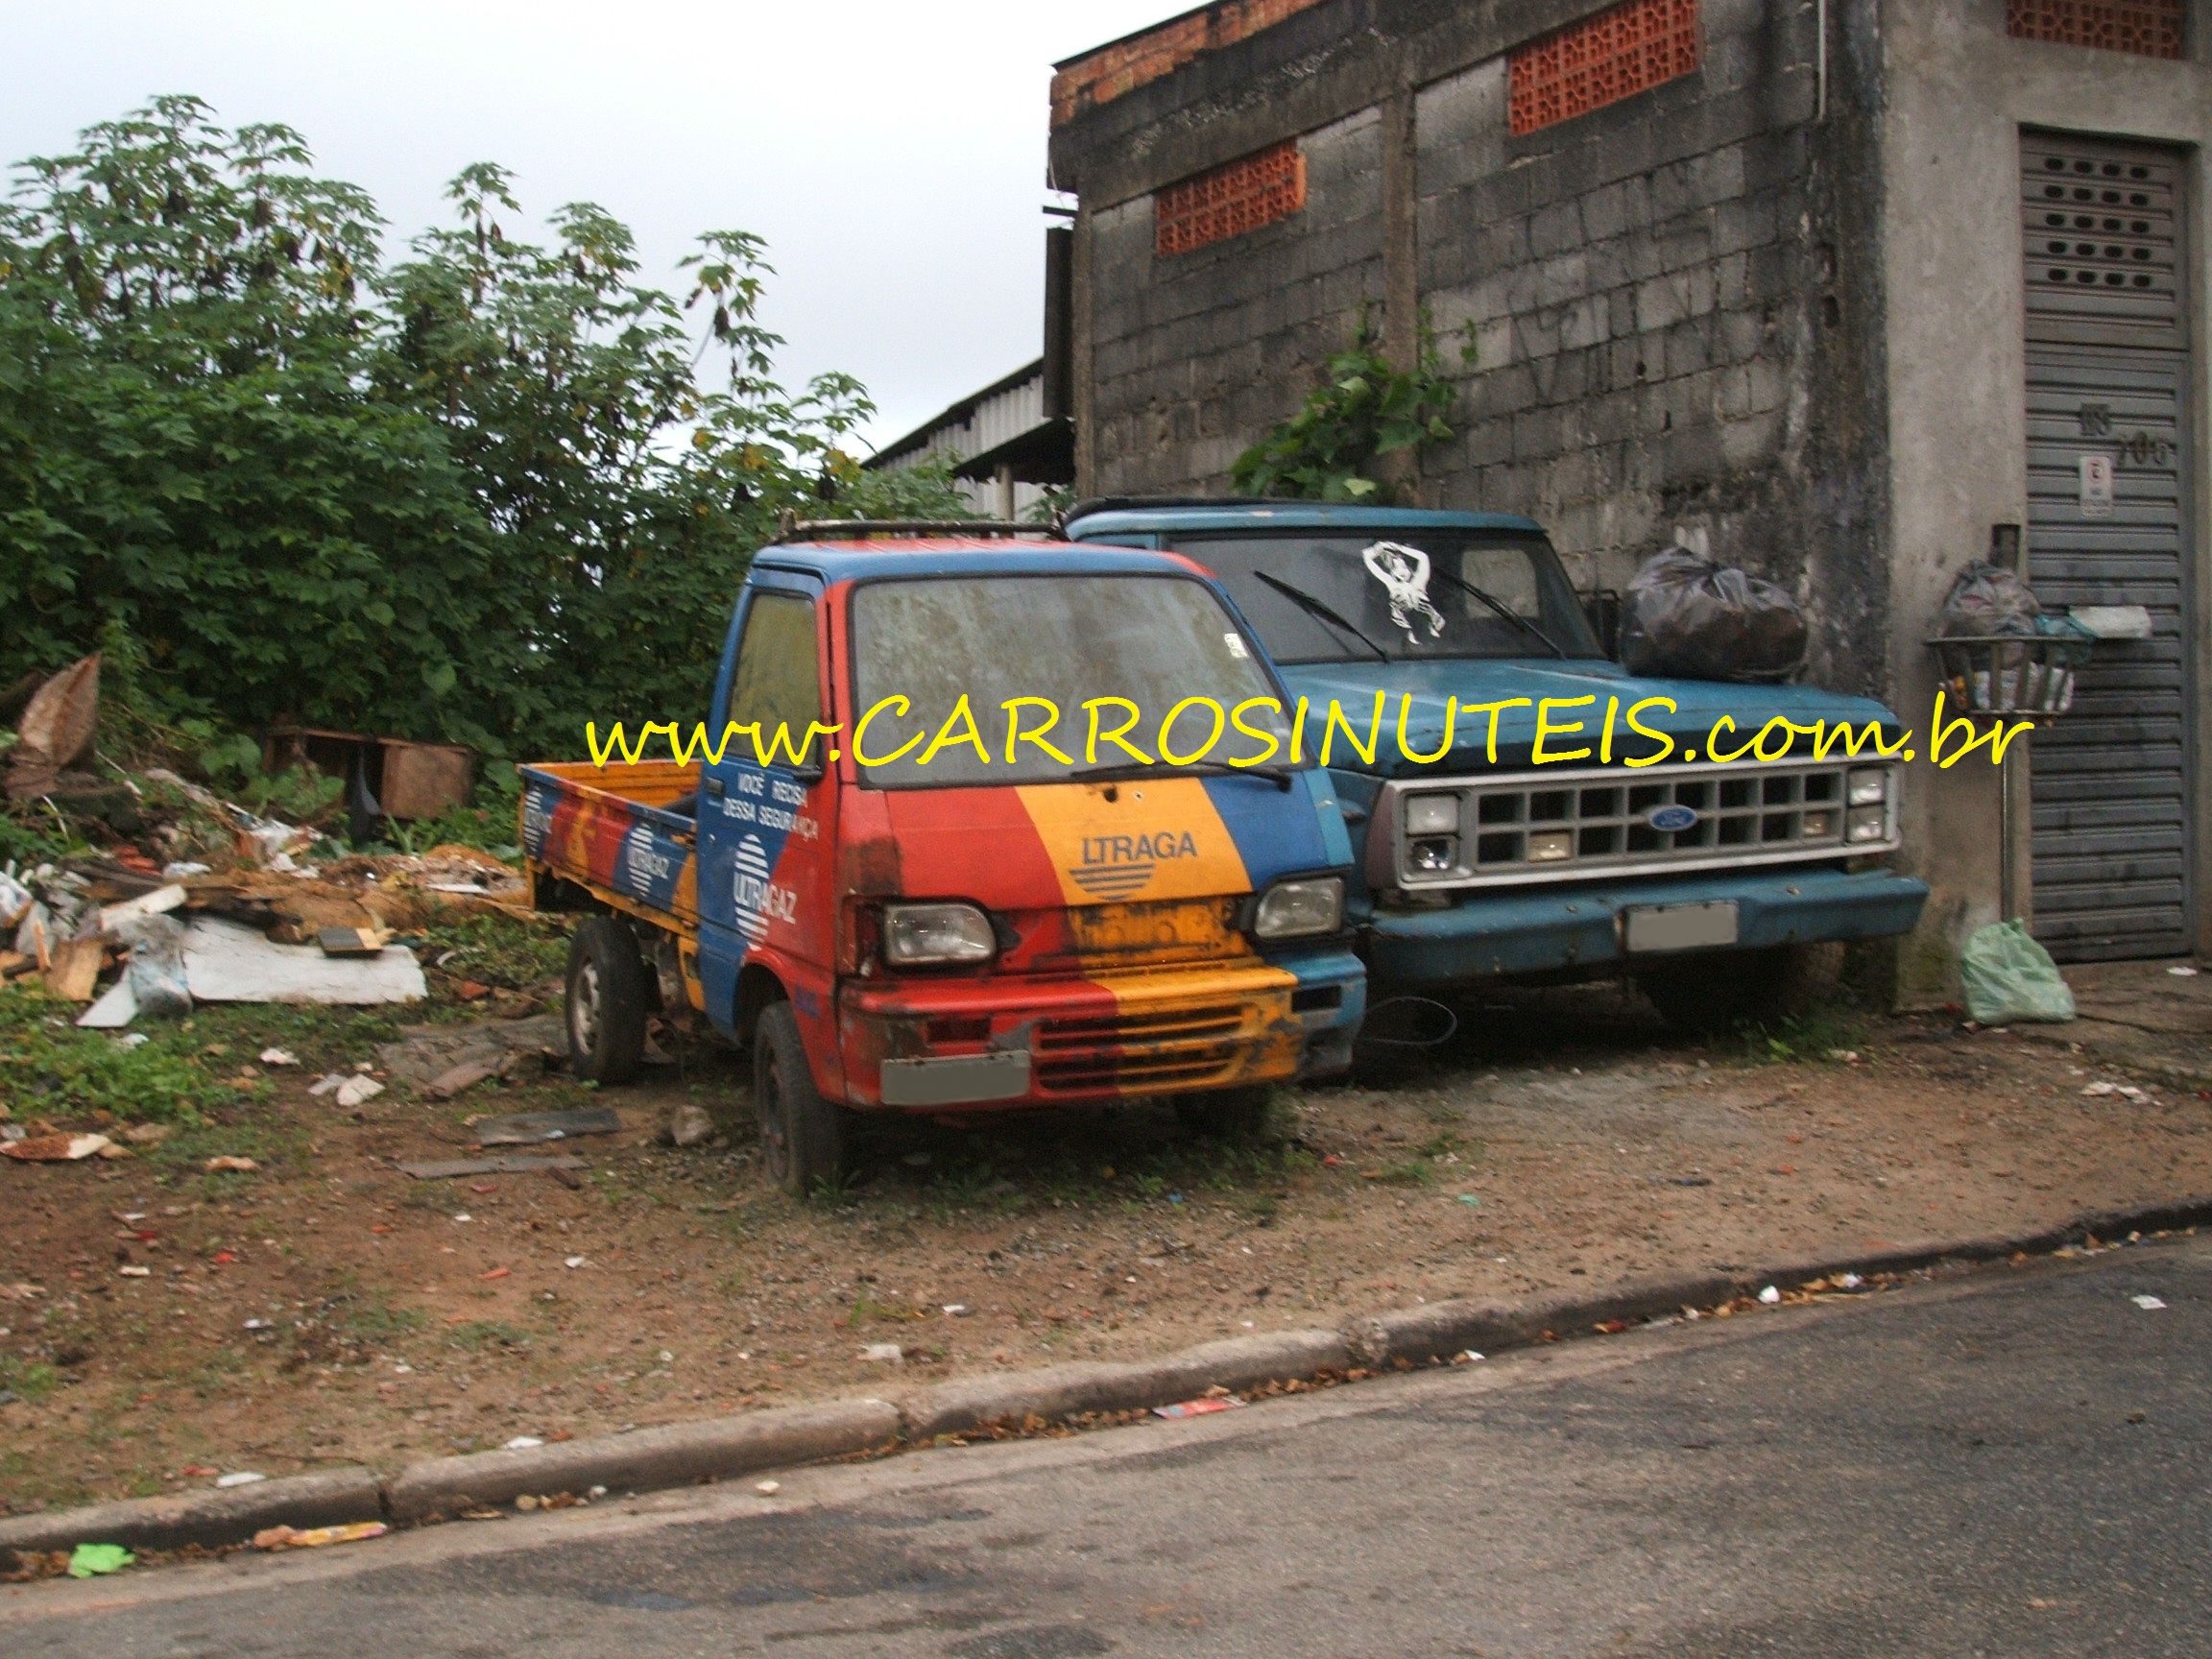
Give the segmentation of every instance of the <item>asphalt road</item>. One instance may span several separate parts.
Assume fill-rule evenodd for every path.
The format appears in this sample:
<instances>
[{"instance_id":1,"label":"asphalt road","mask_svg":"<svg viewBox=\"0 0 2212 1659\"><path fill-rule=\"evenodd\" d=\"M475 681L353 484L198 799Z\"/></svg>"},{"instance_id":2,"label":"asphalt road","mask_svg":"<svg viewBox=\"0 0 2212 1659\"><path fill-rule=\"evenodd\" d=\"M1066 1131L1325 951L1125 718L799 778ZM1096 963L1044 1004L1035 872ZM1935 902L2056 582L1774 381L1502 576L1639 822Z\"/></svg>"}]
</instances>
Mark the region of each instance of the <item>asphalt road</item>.
<instances>
[{"instance_id":1,"label":"asphalt road","mask_svg":"<svg viewBox=\"0 0 2212 1659\"><path fill-rule=\"evenodd\" d=\"M2212 1238L2007 1270L1872 1297L1573 1344L1176 1423L791 1474L773 1499L729 1487L409 1535L324 1554L260 1558L0 1593L0 1652L12 1659L203 1659L383 1653L429 1656L944 1655L950 1659L1056 1659L1091 1655L1845 1655L2201 1654L2212 1650L2212 1496L2205 1481L2212 1438Z\"/></svg>"}]
</instances>

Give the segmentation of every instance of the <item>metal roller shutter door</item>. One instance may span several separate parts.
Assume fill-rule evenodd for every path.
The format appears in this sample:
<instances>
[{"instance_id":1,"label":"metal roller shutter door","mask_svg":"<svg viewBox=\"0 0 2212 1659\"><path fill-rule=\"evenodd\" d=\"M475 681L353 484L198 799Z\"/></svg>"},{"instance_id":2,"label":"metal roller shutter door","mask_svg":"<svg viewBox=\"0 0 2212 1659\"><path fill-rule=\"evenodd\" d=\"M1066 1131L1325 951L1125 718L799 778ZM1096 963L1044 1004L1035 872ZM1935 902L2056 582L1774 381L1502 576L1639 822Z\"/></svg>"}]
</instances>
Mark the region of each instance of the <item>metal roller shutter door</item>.
<instances>
[{"instance_id":1,"label":"metal roller shutter door","mask_svg":"<svg viewBox=\"0 0 2212 1659\"><path fill-rule=\"evenodd\" d=\"M2189 506L2184 481L2189 365L2182 326L2176 160L2163 151L2031 134L2022 144L2028 343L2029 578L2045 606L2142 605L2152 613L2152 637L2139 642L2102 642L2080 681L2073 710L2034 738L2032 842L2035 933L2061 961L2184 954L2191 947L2190 772L2194 724L2187 653ZM2113 461L2113 501L2108 517L2084 511L2081 461L2086 454Z\"/></svg>"}]
</instances>

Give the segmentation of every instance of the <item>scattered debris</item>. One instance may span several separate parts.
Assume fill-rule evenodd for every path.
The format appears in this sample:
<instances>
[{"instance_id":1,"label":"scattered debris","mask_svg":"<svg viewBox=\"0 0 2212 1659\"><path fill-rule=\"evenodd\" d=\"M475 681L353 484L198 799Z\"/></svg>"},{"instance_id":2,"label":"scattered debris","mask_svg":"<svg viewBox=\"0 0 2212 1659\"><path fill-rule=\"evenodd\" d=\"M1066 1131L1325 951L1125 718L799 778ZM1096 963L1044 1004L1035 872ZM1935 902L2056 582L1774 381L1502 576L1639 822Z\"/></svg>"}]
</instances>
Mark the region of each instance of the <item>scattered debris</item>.
<instances>
[{"instance_id":1,"label":"scattered debris","mask_svg":"<svg viewBox=\"0 0 2212 1659\"><path fill-rule=\"evenodd\" d=\"M2150 1294L2136 1294L2131 1299L2134 1305L2141 1310L2164 1310L2168 1306L2159 1297Z\"/></svg>"},{"instance_id":2,"label":"scattered debris","mask_svg":"<svg viewBox=\"0 0 2212 1659\"><path fill-rule=\"evenodd\" d=\"M1779 1306L1784 1299L1781 1291L1777 1286L1769 1286L1759 1291L1758 1301L1765 1306Z\"/></svg>"},{"instance_id":3,"label":"scattered debris","mask_svg":"<svg viewBox=\"0 0 2212 1659\"><path fill-rule=\"evenodd\" d=\"M343 959L369 958L378 956L390 941L392 935L386 929L352 927L324 927L317 934L314 942L325 956Z\"/></svg>"},{"instance_id":4,"label":"scattered debris","mask_svg":"<svg viewBox=\"0 0 2212 1659\"><path fill-rule=\"evenodd\" d=\"M2148 1092L2138 1087L2098 1080L2083 1088L2080 1093L2086 1097L2122 1097L2134 1104L2155 1104L2154 1097Z\"/></svg>"},{"instance_id":5,"label":"scattered debris","mask_svg":"<svg viewBox=\"0 0 2212 1659\"><path fill-rule=\"evenodd\" d=\"M264 1481L269 1478L263 1474L254 1472L237 1472L221 1475L214 1482L218 1489L231 1489Z\"/></svg>"},{"instance_id":6,"label":"scattered debris","mask_svg":"<svg viewBox=\"0 0 2212 1659\"><path fill-rule=\"evenodd\" d=\"M1456 1358L1455 1363L1472 1363L1484 1361L1485 1357L1482 1353L1472 1350L1462 1351Z\"/></svg>"},{"instance_id":7,"label":"scattered debris","mask_svg":"<svg viewBox=\"0 0 2212 1659\"><path fill-rule=\"evenodd\" d=\"M122 1131L122 1139L132 1146L149 1146L160 1144L173 1137L176 1131L173 1125L155 1123L143 1123L130 1126Z\"/></svg>"},{"instance_id":8,"label":"scattered debris","mask_svg":"<svg viewBox=\"0 0 2212 1659\"><path fill-rule=\"evenodd\" d=\"M135 1564L136 1557L132 1551L120 1546L109 1544L80 1544L70 1556L67 1571L69 1577L81 1579L110 1575Z\"/></svg>"},{"instance_id":9,"label":"scattered debris","mask_svg":"<svg viewBox=\"0 0 2212 1659\"><path fill-rule=\"evenodd\" d=\"M378 1065L397 1081L404 1082L438 1099L448 1098L487 1079L508 1075L528 1062L546 1063L565 1055L566 1036L562 1017L556 1014L513 1021L490 1020L460 1027L445 1026L410 1029L398 1041L380 1045L375 1051Z\"/></svg>"},{"instance_id":10,"label":"scattered debris","mask_svg":"<svg viewBox=\"0 0 2212 1659\"><path fill-rule=\"evenodd\" d=\"M44 977L48 989L61 1000L88 1004L94 999L99 976L106 958L106 947L98 937L65 941L54 947Z\"/></svg>"},{"instance_id":11,"label":"scattered debris","mask_svg":"<svg viewBox=\"0 0 2212 1659\"><path fill-rule=\"evenodd\" d=\"M712 1118L705 1109L694 1103L684 1103L674 1108L662 1129L661 1138L664 1143L680 1148L696 1147L711 1140L716 1132Z\"/></svg>"},{"instance_id":12,"label":"scattered debris","mask_svg":"<svg viewBox=\"0 0 2212 1659\"><path fill-rule=\"evenodd\" d=\"M356 1075L344 1081L335 1092L336 1104L342 1108L351 1109L383 1093L384 1085L367 1076Z\"/></svg>"},{"instance_id":13,"label":"scattered debris","mask_svg":"<svg viewBox=\"0 0 2212 1659\"><path fill-rule=\"evenodd\" d=\"M128 922L146 917L170 913L183 907L189 895L183 885L168 885L129 900L105 906L99 914L99 927L102 932L111 934Z\"/></svg>"},{"instance_id":14,"label":"scattered debris","mask_svg":"<svg viewBox=\"0 0 2212 1659\"><path fill-rule=\"evenodd\" d=\"M17 726L18 739L9 756L8 797L20 803L52 794L62 781L62 774L90 752L95 734L99 701L100 656L83 659L45 681L32 696Z\"/></svg>"},{"instance_id":15,"label":"scattered debris","mask_svg":"<svg viewBox=\"0 0 2212 1659\"><path fill-rule=\"evenodd\" d=\"M964 1304L955 1303L943 1305L941 1310L947 1317L965 1317L971 1312L970 1308Z\"/></svg>"},{"instance_id":16,"label":"scattered debris","mask_svg":"<svg viewBox=\"0 0 2212 1659\"><path fill-rule=\"evenodd\" d=\"M0 1146L0 1155L21 1162L32 1163L78 1162L103 1154L114 1144L105 1134L50 1134L29 1137Z\"/></svg>"},{"instance_id":17,"label":"scattered debris","mask_svg":"<svg viewBox=\"0 0 2212 1659\"><path fill-rule=\"evenodd\" d=\"M256 1172L260 1166L252 1158L233 1155L222 1155L209 1158L204 1166L205 1171L211 1173L246 1173Z\"/></svg>"},{"instance_id":18,"label":"scattered debris","mask_svg":"<svg viewBox=\"0 0 2212 1659\"><path fill-rule=\"evenodd\" d=\"M479 1120L473 1127L479 1145L535 1144L575 1137L617 1134L622 1127L618 1112L606 1108L596 1108L528 1113Z\"/></svg>"},{"instance_id":19,"label":"scattered debris","mask_svg":"<svg viewBox=\"0 0 2212 1659\"><path fill-rule=\"evenodd\" d=\"M2178 977L2193 977L2199 975L2200 970L2194 966L2186 965L2174 965L2167 968L2167 973L2171 975Z\"/></svg>"},{"instance_id":20,"label":"scattered debris","mask_svg":"<svg viewBox=\"0 0 2212 1659\"><path fill-rule=\"evenodd\" d=\"M416 1180L442 1180L491 1174L521 1175L567 1170L581 1170L589 1167L584 1160L570 1156L540 1157L512 1155L477 1160L400 1163L396 1167Z\"/></svg>"},{"instance_id":21,"label":"scattered debris","mask_svg":"<svg viewBox=\"0 0 2212 1659\"><path fill-rule=\"evenodd\" d=\"M506 1442L504 1449L513 1451L538 1449L545 1444L544 1440L536 1436L518 1435Z\"/></svg>"},{"instance_id":22,"label":"scattered debris","mask_svg":"<svg viewBox=\"0 0 2212 1659\"><path fill-rule=\"evenodd\" d=\"M334 960L310 948L275 944L254 929L228 921L201 917L185 929L183 951L191 997L200 1001L290 1003L363 1006L421 1001L428 996L427 982L412 952L397 947L384 948L376 956L363 960Z\"/></svg>"},{"instance_id":23,"label":"scattered debris","mask_svg":"<svg viewBox=\"0 0 2212 1659\"><path fill-rule=\"evenodd\" d=\"M904 1353L901 1345L888 1343L868 1344L860 1350L860 1357L863 1360L874 1363L903 1364Z\"/></svg>"},{"instance_id":24,"label":"scattered debris","mask_svg":"<svg viewBox=\"0 0 2212 1659\"><path fill-rule=\"evenodd\" d=\"M1215 1413L1242 1407L1246 1402L1234 1395L1219 1394L1183 1403L1152 1407L1153 1414L1165 1419L1177 1420Z\"/></svg>"},{"instance_id":25,"label":"scattered debris","mask_svg":"<svg viewBox=\"0 0 2212 1659\"><path fill-rule=\"evenodd\" d=\"M781 1483L773 1479L765 1479L756 1482L755 1491L763 1496L774 1496L781 1490Z\"/></svg>"},{"instance_id":26,"label":"scattered debris","mask_svg":"<svg viewBox=\"0 0 2212 1659\"><path fill-rule=\"evenodd\" d=\"M258 1531L252 1540L254 1549L272 1552L295 1549L311 1549L365 1541L386 1535L390 1527L383 1522L362 1522L353 1524L301 1529L282 1525Z\"/></svg>"},{"instance_id":27,"label":"scattered debris","mask_svg":"<svg viewBox=\"0 0 2212 1659\"><path fill-rule=\"evenodd\" d=\"M587 1265L588 1258L580 1255L567 1257L565 1261L565 1266L569 1269L578 1269Z\"/></svg>"},{"instance_id":28,"label":"scattered debris","mask_svg":"<svg viewBox=\"0 0 2212 1659\"><path fill-rule=\"evenodd\" d=\"M300 1063L296 1055L282 1048L271 1047L261 1051L258 1057L261 1064L276 1068L286 1068L296 1066Z\"/></svg>"}]
</instances>

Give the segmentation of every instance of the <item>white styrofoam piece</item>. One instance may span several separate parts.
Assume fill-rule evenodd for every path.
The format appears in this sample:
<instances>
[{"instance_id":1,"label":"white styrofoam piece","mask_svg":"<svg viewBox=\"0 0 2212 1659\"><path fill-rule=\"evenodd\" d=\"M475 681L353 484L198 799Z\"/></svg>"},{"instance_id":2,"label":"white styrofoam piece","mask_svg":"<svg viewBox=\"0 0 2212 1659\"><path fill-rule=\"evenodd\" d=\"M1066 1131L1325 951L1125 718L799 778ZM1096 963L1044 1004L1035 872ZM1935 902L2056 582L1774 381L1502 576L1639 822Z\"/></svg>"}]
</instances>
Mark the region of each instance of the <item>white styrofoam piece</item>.
<instances>
[{"instance_id":1,"label":"white styrofoam piece","mask_svg":"<svg viewBox=\"0 0 2212 1659\"><path fill-rule=\"evenodd\" d=\"M83 1014L76 1022L77 1026L97 1029L117 1029L128 1026L137 1015L137 1001L127 974Z\"/></svg>"},{"instance_id":2,"label":"white styrofoam piece","mask_svg":"<svg viewBox=\"0 0 2212 1659\"><path fill-rule=\"evenodd\" d=\"M184 952L189 989L195 1001L301 1003L360 1006L419 1001L426 998L427 987L421 969L409 950L392 946L371 958L330 958L314 947L275 945L254 929L217 918L196 918L185 930Z\"/></svg>"}]
</instances>

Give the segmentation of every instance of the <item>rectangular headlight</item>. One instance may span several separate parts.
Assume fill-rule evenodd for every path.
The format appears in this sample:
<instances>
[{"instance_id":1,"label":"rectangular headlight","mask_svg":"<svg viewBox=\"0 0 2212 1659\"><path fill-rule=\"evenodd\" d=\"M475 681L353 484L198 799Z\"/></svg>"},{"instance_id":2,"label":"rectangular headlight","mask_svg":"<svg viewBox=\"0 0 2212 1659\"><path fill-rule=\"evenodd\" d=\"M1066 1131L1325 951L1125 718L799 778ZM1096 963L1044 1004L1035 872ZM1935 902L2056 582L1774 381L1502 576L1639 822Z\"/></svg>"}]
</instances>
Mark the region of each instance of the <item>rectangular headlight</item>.
<instances>
[{"instance_id":1,"label":"rectangular headlight","mask_svg":"<svg viewBox=\"0 0 2212 1659\"><path fill-rule=\"evenodd\" d=\"M1343 911L1343 882L1338 877L1278 881L1262 896L1255 913L1253 932L1262 939L1280 939L1333 933L1341 927Z\"/></svg>"},{"instance_id":2,"label":"rectangular headlight","mask_svg":"<svg viewBox=\"0 0 2212 1659\"><path fill-rule=\"evenodd\" d=\"M997 954L997 938L989 919L979 908L962 903L888 904L883 913L883 956L888 965L906 966L984 962Z\"/></svg>"},{"instance_id":3,"label":"rectangular headlight","mask_svg":"<svg viewBox=\"0 0 2212 1659\"><path fill-rule=\"evenodd\" d=\"M1426 794L1410 797L1405 805L1405 829L1407 835L1413 837L1453 835L1458 831L1460 819L1459 798L1453 794Z\"/></svg>"},{"instance_id":4,"label":"rectangular headlight","mask_svg":"<svg viewBox=\"0 0 2212 1659\"><path fill-rule=\"evenodd\" d=\"M1884 803L1887 800L1888 777L1887 769L1863 769L1851 771L1848 780L1848 804L1853 806L1863 806Z\"/></svg>"},{"instance_id":5,"label":"rectangular headlight","mask_svg":"<svg viewBox=\"0 0 2212 1659\"><path fill-rule=\"evenodd\" d=\"M1887 807L1876 805L1853 808L1848 814L1846 836L1848 842L1855 844L1876 842L1886 839L1887 831Z\"/></svg>"}]
</instances>

